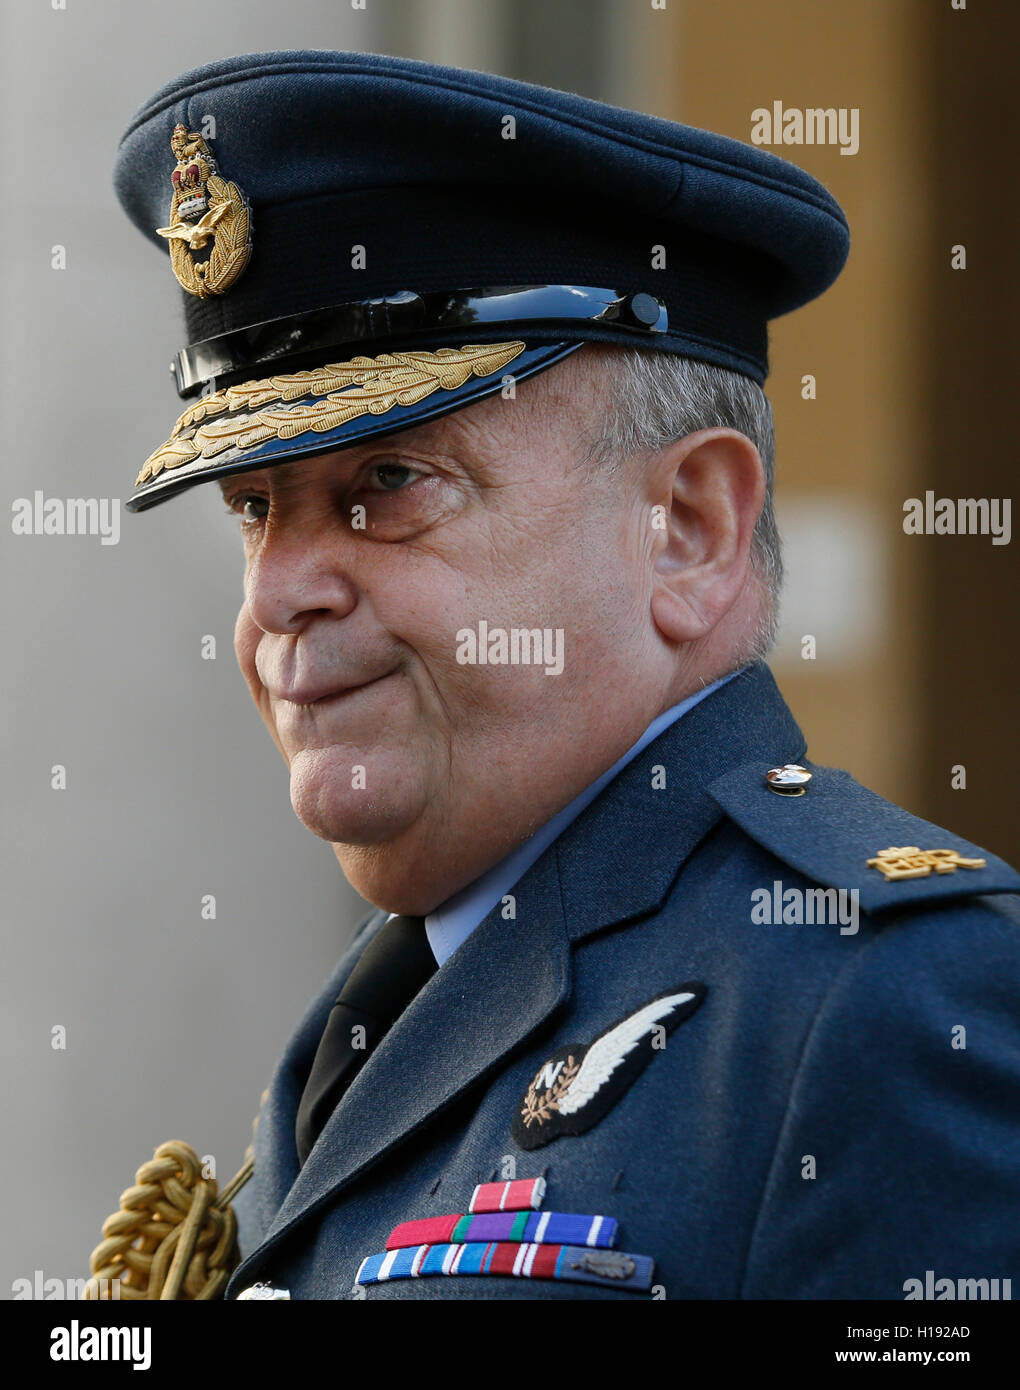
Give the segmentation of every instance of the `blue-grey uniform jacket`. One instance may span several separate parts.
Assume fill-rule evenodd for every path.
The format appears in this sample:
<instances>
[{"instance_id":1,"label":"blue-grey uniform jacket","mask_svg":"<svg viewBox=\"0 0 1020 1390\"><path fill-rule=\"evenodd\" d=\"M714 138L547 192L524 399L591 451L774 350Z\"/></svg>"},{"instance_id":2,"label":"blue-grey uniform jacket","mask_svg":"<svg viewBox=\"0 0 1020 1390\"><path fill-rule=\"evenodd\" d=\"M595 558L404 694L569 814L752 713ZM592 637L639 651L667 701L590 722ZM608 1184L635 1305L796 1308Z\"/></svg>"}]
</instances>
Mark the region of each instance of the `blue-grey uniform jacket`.
<instances>
[{"instance_id":1,"label":"blue-grey uniform jacket","mask_svg":"<svg viewBox=\"0 0 1020 1390\"><path fill-rule=\"evenodd\" d=\"M317 1045L339 988L387 913L372 914L297 1028L273 1077L257 1130L255 1176L237 1201L242 1258L226 1296L269 1284L295 1298L876 1298L932 1297L933 1280L1020 1280L1020 914L1020 877L1003 861L877 797L843 772L806 763L804 739L765 666L759 663L719 689L643 749L514 887L515 918L498 905L427 984L371 1054L300 1169L295 1146L295 1112ZM357 1284L363 1259L383 1251L398 1223L466 1212L477 1183L544 1176L543 1210L616 1218L618 1249L655 1260L650 1289L463 1272ZM571 1122L522 1124L529 1089L565 1043L583 1051L645 1005L695 983L696 1006L648 1033ZM896 879L866 862L887 849L951 850L985 865ZM765 786L767 769L800 762L814 774L803 796L780 796Z\"/></svg>"}]
</instances>

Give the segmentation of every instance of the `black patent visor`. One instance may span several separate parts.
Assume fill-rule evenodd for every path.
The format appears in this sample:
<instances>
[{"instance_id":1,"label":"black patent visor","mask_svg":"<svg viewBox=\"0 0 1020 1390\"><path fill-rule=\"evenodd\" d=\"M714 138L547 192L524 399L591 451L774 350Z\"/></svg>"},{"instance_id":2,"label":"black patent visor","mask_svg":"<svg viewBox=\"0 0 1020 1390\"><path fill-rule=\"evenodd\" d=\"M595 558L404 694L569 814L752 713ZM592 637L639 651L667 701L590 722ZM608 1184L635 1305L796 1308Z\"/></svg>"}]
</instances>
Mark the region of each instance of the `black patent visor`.
<instances>
[{"instance_id":1,"label":"black patent visor","mask_svg":"<svg viewBox=\"0 0 1020 1390\"><path fill-rule=\"evenodd\" d=\"M412 340L416 335L508 327L519 337L530 327L554 328L582 322L597 322L652 334L668 330L668 315L664 303L650 294L568 285L542 285L418 293L411 291L321 308L236 330L180 349L171 365L180 397L196 395L209 381L237 375L262 376L277 362L306 354L331 353L334 349L370 341L375 351L385 340Z\"/></svg>"}]
</instances>

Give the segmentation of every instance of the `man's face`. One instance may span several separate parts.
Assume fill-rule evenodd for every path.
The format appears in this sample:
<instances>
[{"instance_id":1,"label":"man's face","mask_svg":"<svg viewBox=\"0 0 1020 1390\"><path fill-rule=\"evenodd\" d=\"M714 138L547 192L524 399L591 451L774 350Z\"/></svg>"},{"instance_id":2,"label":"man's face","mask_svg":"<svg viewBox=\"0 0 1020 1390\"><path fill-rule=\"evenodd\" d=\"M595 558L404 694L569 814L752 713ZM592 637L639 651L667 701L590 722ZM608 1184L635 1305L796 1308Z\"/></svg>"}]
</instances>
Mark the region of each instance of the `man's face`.
<instances>
[{"instance_id":1,"label":"man's face","mask_svg":"<svg viewBox=\"0 0 1020 1390\"><path fill-rule=\"evenodd\" d=\"M517 399L489 398L443 419L332 454L222 480L223 494L241 518L246 559L245 596L234 635L238 660L261 714L290 767L292 805L305 826L332 843L348 879L368 899L396 911L428 912L538 828L626 750L661 706L661 692L633 678L658 644L648 617L648 499L618 476L592 475L581 465L591 424L601 419L596 385L583 351L518 388ZM547 630L554 675L541 663L463 661L482 622L492 630Z\"/></svg>"}]
</instances>

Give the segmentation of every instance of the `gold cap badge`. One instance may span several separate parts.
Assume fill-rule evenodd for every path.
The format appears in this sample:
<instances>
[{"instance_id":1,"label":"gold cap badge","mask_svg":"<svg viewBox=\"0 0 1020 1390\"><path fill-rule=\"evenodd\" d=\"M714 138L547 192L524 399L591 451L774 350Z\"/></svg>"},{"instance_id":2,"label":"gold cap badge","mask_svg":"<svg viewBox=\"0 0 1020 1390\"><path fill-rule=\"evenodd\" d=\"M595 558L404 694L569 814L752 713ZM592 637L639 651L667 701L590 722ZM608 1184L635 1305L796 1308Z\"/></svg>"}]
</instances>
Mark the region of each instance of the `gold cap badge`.
<instances>
[{"instance_id":1,"label":"gold cap badge","mask_svg":"<svg viewBox=\"0 0 1020 1390\"><path fill-rule=\"evenodd\" d=\"M226 182L219 174L215 159L204 137L178 123L170 140L177 163L171 174L173 190L170 206L170 225L155 230L168 240L172 270L185 291L202 298L225 293L243 273L251 254L251 211L247 199L234 182ZM213 244L206 255L200 258L194 253L204 251L211 239Z\"/></svg>"},{"instance_id":2,"label":"gold cap badge","mask_svg":"<svg viewBox=\"0 0 1020 1390\"><path fill-rule=\"evenodd\" d=\"M879 869L884 874L886 881L927 877L933 870L938 874L954 873L957 868L978 869L986 867L986 859L961 857L956 850L940 849L921 851L917 846L909 847L891 847L882 851L875 857L866 861L868 867Z\"/></svg>"}]
</instances>

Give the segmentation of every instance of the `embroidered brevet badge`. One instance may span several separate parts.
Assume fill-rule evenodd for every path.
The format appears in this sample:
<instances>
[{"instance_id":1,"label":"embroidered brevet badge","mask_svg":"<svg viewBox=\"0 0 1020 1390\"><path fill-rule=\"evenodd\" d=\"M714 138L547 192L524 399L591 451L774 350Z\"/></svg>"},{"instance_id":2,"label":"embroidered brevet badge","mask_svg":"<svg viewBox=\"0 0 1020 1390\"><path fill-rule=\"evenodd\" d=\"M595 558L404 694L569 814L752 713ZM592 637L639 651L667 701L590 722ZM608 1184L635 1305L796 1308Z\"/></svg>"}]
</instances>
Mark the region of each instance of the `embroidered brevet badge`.
<instances>
[{"instance_id":1,"label":"embroidered brevet badge","mask_svg":"<svg viewBox=\"0 0 1020 1390\"><path fill-rule=\"evenodd\" d=\"M178 123L170 140L177 162L171 176L170 226L154 229L168 241L173 272L185 291L202 298L226 292L244 271L251 254L251 208L237 184L223 180L208 144L202 135Z\"/></svg>"},{"instance_id":2,"label":"embroidered brevet badge","mask_svg":"<svg viewBox=\"0 0 1020 1390\"><path fill-rule=\"evenodd\" d=\"M580 1135L598 1123L616 1103L664 1045L665 1036L699 1007L707 991L701 982L687 982L651 1000L609 1028L589 1044L569 1043L557 1048L532 1079L511 1124L512 1137L523 1150L534 1150L563 1135Z\"/></svg>"}]
</instances>

